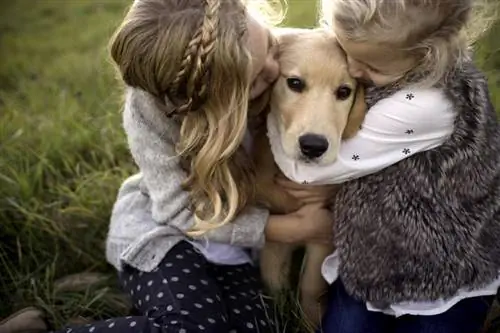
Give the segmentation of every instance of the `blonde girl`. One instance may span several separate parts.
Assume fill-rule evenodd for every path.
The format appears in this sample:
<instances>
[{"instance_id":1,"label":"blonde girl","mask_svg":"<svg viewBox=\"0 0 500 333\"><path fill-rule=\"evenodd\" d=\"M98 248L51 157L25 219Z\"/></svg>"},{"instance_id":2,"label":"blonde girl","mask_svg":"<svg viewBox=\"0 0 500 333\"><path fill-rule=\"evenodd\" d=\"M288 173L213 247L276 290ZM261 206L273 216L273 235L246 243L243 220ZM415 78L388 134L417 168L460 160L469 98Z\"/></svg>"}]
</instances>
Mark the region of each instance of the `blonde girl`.
<instances>
[{"instance_id":1,"label":"blonde girl","mask_svg":"<svg viewBox=\"0 0 500 333\"><path fill-rule=\"evenodd\" d=\"M76 332L271 332L274 318L267 299L263 296L258 271L252 263L247 249L260 247L266 239L283 242L329 241L331 237L330 217L326 210L318 210L307 207L287 216L270 216L269 212L253 205L253 188L254 172L245 143L249 110L263 104L260 99L279 74L274 38L256 15L239 0L136 0L112 40L111 54L120 75L127 87L123 119L132 156L139 167L140 173L126 180L119 192L112 216L107 242L106 255L108 260L118 271L124 290L130 295L137 315L125 318L118 318L66 330ZM249 3L258 4L262 2L253 0Z\"/></svg>"},{"instance_id":2,"label":"blonde girl","mask_svg":"<svg viewBox=\"0 0 500 333\"><path fill-rule=\"evenodd\" d=\"M297 183L326 184L344 183L332 206L336 251L323 262L323 276L331 285L329 306L320 331L331 333L417 333L474 333L480 331L500 282L500 131L495 111L491 103L486 80L472 62L470 48L483 28L476 29L489 21L478 17L489 5L477 0L323 0L325 20L338 36L338 41L346 53L351 74L367 84L367 101L370 108L358 135L344 143L335 164L324 166L296 163L287 159L275 146L275 155L283 157L278 163L286 175ZM283 185L301 195L301 191L293 183L282 181Z\"/></svg>"}]
</instances>

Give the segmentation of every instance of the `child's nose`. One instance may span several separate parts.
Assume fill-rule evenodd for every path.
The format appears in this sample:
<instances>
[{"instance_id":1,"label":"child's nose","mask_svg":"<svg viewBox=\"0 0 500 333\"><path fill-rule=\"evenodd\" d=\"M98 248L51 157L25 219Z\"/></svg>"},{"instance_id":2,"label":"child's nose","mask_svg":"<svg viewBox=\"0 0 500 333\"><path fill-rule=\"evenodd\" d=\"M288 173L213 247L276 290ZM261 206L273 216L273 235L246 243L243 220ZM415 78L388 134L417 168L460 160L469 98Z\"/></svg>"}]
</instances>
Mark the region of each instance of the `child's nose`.
<instances>
[{"instance_id":1,"label":"child's nose","mask_svg":"<svg viewBox=\"0 0 500 333\"><path fill-rule=\"evenodd\" d=\"M364 74L364 72L363 65L357 61L349 57L347 58L348 62L348 67L349 73L352 77L357 78L362 78Z\"/></svg>"},{"instance_id":2,"label":"child's nose","mask_svg":"<svg viewBox=\"0 0 500 333\"><path fill-rule=\"evenodd\" d=\"M264 70L262 74L263 74L263 78L266 82L271 83L272 83L276 80L279 75L279 63L275 57L271 56L266 59L266 62Z\"/></svg>"}]
</instances>

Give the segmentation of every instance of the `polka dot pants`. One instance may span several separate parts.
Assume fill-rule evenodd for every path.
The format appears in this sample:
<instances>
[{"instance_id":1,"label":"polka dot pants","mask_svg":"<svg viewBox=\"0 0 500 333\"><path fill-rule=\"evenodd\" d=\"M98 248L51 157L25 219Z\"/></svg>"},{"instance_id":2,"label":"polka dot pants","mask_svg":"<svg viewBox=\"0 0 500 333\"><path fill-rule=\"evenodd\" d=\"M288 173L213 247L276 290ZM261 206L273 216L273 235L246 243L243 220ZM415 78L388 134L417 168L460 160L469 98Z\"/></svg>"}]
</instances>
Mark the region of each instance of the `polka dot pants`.
<instances>
[{"instance_id":1,"label":"polka dot pants","mask_svg":"<svg viewBox=\"0 0 500 333\"><path fill-rule=\"evenodd\" d=\"M73 333L88 333L169 332L182 333L201 332L220 333L273 332L273 316L267 299L263 296L258 269L250 265L238 265L234 266L216 265L209 262L187 242L180 242L168 253L158 268L149 273L141 272L129 267L122 272L120 279L125 291L129 294L137 311L143 315L111 319L82 327L68 328L60 332Z\"/></svg>"}]
</instances>

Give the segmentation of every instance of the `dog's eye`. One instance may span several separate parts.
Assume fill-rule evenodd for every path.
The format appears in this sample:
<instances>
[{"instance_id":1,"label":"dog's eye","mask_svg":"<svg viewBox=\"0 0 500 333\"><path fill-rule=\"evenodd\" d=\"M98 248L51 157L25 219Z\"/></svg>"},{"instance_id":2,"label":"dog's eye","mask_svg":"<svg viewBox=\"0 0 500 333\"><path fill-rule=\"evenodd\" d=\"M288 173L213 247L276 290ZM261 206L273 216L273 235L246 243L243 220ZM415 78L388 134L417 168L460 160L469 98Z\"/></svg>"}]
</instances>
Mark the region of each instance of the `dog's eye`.
<instances>
[{"instance_id":1,"label":"dog's eye","mask_svg":"<svg viewBox=\"0 0 500 333\"><path fill-rule=\"evenodd\" d=\"M305 82L301 79L296 77L291 77L287 79L287 84L290 89L295 92L300 93L304 90L306 86Z\"/></svg>"},{"instance_id":2,"label":"dog's eye","mask_svg":"<svg viewBox=\"0 0 500 333\"><path fill-rule=\"evenodd\" d=\"M350 87L346 86L341 86L337 89L336 94L337 99L341 100L345 100L349 98L352 92L352 90Z\"/></svg>"}]
</instances>

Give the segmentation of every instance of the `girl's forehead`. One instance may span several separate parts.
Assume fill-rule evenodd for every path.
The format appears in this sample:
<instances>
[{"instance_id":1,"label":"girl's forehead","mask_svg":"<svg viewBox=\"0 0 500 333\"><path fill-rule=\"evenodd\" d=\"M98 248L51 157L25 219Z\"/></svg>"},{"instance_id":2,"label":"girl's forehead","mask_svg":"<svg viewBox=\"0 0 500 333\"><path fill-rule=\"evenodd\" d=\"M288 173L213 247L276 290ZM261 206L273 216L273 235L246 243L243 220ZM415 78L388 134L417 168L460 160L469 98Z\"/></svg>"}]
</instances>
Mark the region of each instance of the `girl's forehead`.
<instances>
[{"instance_id":1,"label":"girl's forehead","mask_svg":"<svg viewBox=\"0 0 500 333\"><path fill-rule=\"evenodd\" d=\"M354 54L367 57L374 58L380 58L390 56L395 52L388 47L380 44L368 42L356 42L338 37L339 43L346 52L350 54Z\"/></svg>"},{"instance_id":2,"label":"girl's forehead","mask_svg":"<svg viewBox=\"0 0 500 333\"><path fill-rule=\"evenodd\" d=\"M385 64L403 59L405 55L402 51L398 51L396 47L381 43L363 42L355 42L338 37L339 43L346 53L349 56L359 61L374 64Z\"/></svg>"}]
</instances>

